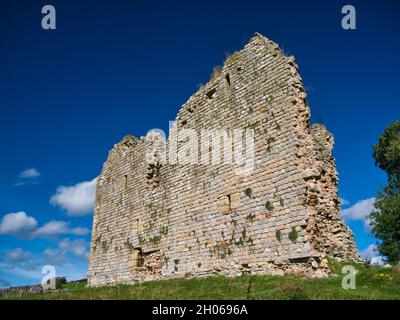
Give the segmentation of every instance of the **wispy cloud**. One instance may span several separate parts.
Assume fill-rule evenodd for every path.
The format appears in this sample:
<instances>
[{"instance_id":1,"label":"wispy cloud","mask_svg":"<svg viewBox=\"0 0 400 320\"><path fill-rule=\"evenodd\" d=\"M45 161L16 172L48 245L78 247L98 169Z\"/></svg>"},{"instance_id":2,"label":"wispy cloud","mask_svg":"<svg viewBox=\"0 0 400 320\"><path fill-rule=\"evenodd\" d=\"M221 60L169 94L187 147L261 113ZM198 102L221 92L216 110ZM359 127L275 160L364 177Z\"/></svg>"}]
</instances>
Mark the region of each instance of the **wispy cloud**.
<instances>
[{"instance_id":1,"label":"wispy cloud","mask_svg":"<svg viewBox=\"0 0 400 320\"><path fill-rule=\"evenodd\" d=\"M69 238L65 238L59 242L58 247L45 249L41 254L34 254L19 247L5 252L0 261L0 269L2 273L6 275L6 279L0 279L0 287L7 287L11 286L10 279L20 278L24 284L29 283L40 283L43 276L42 267L46 265L50 265L55 267L57 276L67 276L68 279L80 279L85 277L87 271L88 243L83 239L70 240ZM71 259L75 256L79 258L78 260Z\"/></svg>"},{"instance_id":2,"label":"wispy cloud","mask_svg":"<svg viewBox=\"0 0 400 320\"><path fill-rule=\"evenodd\" d=\"M11 286L11 283L8 281L4 279L0 279L0 288L7 288Z\"/></svg>"},{"instance_id":3,"label":"wispy cloud","mask_svg":"<svg viewBox=\"0 0 400 320\"><path fill-rule=\"evenodd\" d=\"M50 202L51 204L60 206L64 210L71 216L81 216L86 215L92 213L94 204L96 187L96 183L97 177L94 180L81 182L73 186L59 186L55 194L51 197Z\"/></svg>"},{"instance_id":4,"label":"wispy cloud","mask_svg":"<svg viewBox=\"0 0 400 320\"><path fill-rule=\"evenodd\" d=\"M50 221L41 227L35 230L32 234L34 236L51 236L63 234L84 235L89 233L89 229L85 228L77 227L79 228L69 228L69 223L64 221Z\"/></svg>"},{"instance_id":5,"label":"wispy cloud","mask_svg":"<svg viewBox=\"0 0 400 320\"><path fill-rule=\"evenodd\" d=\"M340 202L342 206L346 206L350 204L350 200L349 202L348 200L343 198L339 198Z\"/></svg>"},{"instance_id":6,"label":"wispy cloud","mask_svg":"<svg viewBox=\"0 0 400 320\"><path fill-rule=\"evenodd\" d=\"M36 269L40 264L31 252L23 250L23 249L19 247L14 249L10 250L5 253L4 258L0 264L0 269L15 270L15 269L24 270L30 272Z\"/></svg>"},{"instance_id":7,"label":"wispy cloud","mask_svg":"<svg viewBox=\"0 0 400 320\"><path fill-rule=\"evenodd\" d=\"M44 251L44 261L48 264L61 266L69 262L68 255L70 253L79 258L84 260L88 260L89 252L87 249L87 244L85 240L81 238L73 240L71 240L68 238L63 238L59 243L58 248L49 248Z\"/></svg>"},{"instance_id":8,"label":"wispy cloud","mask_svg":"<svg viewBox=\"0 0 400 320\"><path fill-rule=\"evenodd\" d=\"M27 268L23 265L19 264L19 265L15 264L3 263L4 262L0 263L0 269L5 273L24 278L27 280L40 280L43 276L41 272L40 265L35 265L35 267L31 268Z\"/></svg>"},{"instance_id":9,"label":"wispy cloud","mask_svg":"<svg viewBox=\"0 0 400 320\"><path fill-rule=\"evenodd\" d=\"M367 248L361 251L362 256L366 259L370 260L370 263L373 265L384 265L386 261L386 260L383 256L379 255L379 252L377 246L374 244L370 244Z\"/></svg>"},{"instance_id":10,"label":"wispy cloud","mask_svg":"<svg viewBox=\"0 0 400 320\"><path fill-rule=\"evenodd\" d=\"M18 177L22 179L27 179L36 178L40 176L41 175L39 171L35 168L30 168L21 172Z\"/></svg>"},{"instance_id":11,"label":"wispy cloud","mask_svg":"<svg viewBox=\"0 0 400 320\"><path fill-rule=\"evenodd\" d=\"M34 217L28 216L25 212L21 211L21 212L5 214L0 223L0 235L13 235L22 238L51 237L69 234L78 236L87 235L90 231L87 227L79 227L71 228L69 222L63 221L50 221L39 227L37 221Z\"/></svg>"},{"instance_id":12,"label":"wispy cloud","mask_svg":"<svg viewBox=\"0 0 400 320\"><path fill-rule=\"evenodd\" d=\"M59 245L60 249L67 253L68 252L72 252L75 256L86 259L88 258L89 253L86 249L86 243L84 239L79 239L71 240L68 238L66 238L61 241Z\"/></svg>"},{"instance_id":13,"label":"wispy cloud","mask_svg":"<svg viewBox=\"0 0 400 320\"><path fill-rule=\"evenodd\" d=\"M20 248L16 248L7 252L6 253L6 257L10 260L14 262L18 262L28 260L26 259L30 259L34 256L28 251L24 251L24 250Z\"/></svg>"},{"instance_id":14,"label":"wispy cloud","mask_svg":"<svg viewBox=\"0 0 400 320\"><path fill-rule=\"evenodd\" d=\"M30 236L32 232L37 226L37 222L35 218L28 216L25 212L21 211L22 212L10 213L5 215L2 219L0 223L0 235L4 235L8 234L15 235L21 237L26 237Z\"/></svg>"},{"instance_id":15,"label":"wispy cloud","mask_svg":"<svg viewBox=\"0 0 400 320\"><path fill-rule=\"evenodd\" d=\"M44 264L55 266L60 266L65 264L69 262L68 256L66 254L62 253L55 249L45 249L43 253L43 260Z\"/></svg>"},{"instance_id":16,"label":"wispy cloud","mask_svg":"<svg viewBox=\"0 0 400 320\"><path fill-rule=\"evenodd\" d=\"M38 179L41 175L41 174L37 169L32 167L32 168L27 169L19 173L17 183L16 181L15 186L22 186L28 184L36 184L38 183Z\"/></svg>"},{"instance_id":17,"label":"wispy cloud","mask_svg":"<svg viewBox=\"0 0 400 320\"><path fill-rule=\"evenodd\" d=\"M376 210L374 206L375 198L368 198L370 199L361 200L355 203L355 204L348 208L341 210L341 214L343 218L347 221L361 221L363 222L366 229L370 231L370 222L368 218L369 215L372 211Z\"/></svg>"}]
</instances>

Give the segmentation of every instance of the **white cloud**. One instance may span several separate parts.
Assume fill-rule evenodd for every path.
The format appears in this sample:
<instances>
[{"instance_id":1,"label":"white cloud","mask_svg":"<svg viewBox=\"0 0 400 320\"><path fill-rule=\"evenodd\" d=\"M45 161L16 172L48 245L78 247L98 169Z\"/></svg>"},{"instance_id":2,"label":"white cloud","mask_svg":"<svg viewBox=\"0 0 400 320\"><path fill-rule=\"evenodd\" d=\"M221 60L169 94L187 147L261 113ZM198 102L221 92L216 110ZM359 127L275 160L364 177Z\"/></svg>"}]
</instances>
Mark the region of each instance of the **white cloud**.
<instances>
[{"instance_id":1,"label":"white cloud","mask_svg":"<svg viewBox=\"0 0 400 320\"><path fill-rule=\"evenodd\" d=\"M78 236L82 236L91 232L87 227L79 227L71 228L69 222L61 221L51 221L39 227L37 221L34 217L28 216L25 212L21 211L22 212L10 213L5 215L0 222L0 235L12 235L23 238L30 238L52 236L69 234Z\"/></svg>"},{"instance_id":2,"label":"white cloud","mask_svg":"<svg viewBox=\"0 0 400 320\"><path fill-rule=\"evenodd\" d=\"M23 171L19 174L19 178L23 179L27 179L36 178L40 176L41 175L39 171L35 168L30 168Z\"/></svg>"},{"instance_id":3,"label":"white cloud","mask_svg":"<svg viewBox=\"0 0 400 320\"><path fill-rule=\"evenodd\" d=\"M84 239L80 239L70 240L69 238L65 238L59 242L59 248L49 248L43 251L44 257L44 262L47 264L56 265L60 266L69 263L68 253L71 253L79 258L86 260L88 257L89 253L86 249L86 243Z\"/></svg>"},{"instance_id":4,"label":"white cloud","mask_svg":"<svg viewBox=\"0 0 400 320\"><path fill-rule=\"evenodd\" d=\"M365 227L369 230L370 228L370 222L368 218L369 214L373 211L376 210L374 206L375 198L368 198L370 199L361 200L356 203L350 207L345 209L341 210L341 214L343 218L347 221L361 221L363 222Z\"/></svg>"},{"instance_id":5,"label":"white cloud","mask_svg":"<svg viewBox=\"0 0 400 320\"><path fill-rule=\"evenodd\" d=\"M32 258L33 257L31 253L27 251L25 251L20 248L16 248L12 250L11 250L6 253L6 257L10 260L14 262L19 262L27 260Z\"/></svg>"},{"instance_id":6,"label":"white cloud","mask_svg":"<svg viewBox=\"0 0 400 320\"><path fill-rule=\"evenodd\" d=\"M362 256L365 258L370 258L377 255L377 246L374 244L370 244L367 248L361 251Z\"/></svg>"},{"instance_id":7,"label":"white cloud","mask_svg":"<svg viewBox=\"0 0 400 320\"><path fill-rule=\"evenodd\" d=\"M88 258L88 253L86 250L86 244L84 239L80 239L72 240L65 238L60 242L59 246L65 253L70 252L71 252L75 255L82 258Z\"/></svg>"},{"instance_id":8,"label":"white cloud","mask_svg":"<svg viewBox=\"0 0 400 320\"><path fill-rule=\"evenodd\" d=\"M4 256L0 256L0 268L1 272L7 278L12 278L14 283L12 283L13 286L39 283L43 276L41 268L45 265L51 265L56 266L57 276L66 276L68 280L77 279L81 279L86 277L88 267L87 262L88 250L86 253L86 243L84 239L71 240L66 238L59 242L58 247L54 248L49 248L45 250L39 255L34 255L29 252L19 248L14 249L6 252ZM0 287L6 287L12 285L7 281L0 278ZM71 261L69 253L80 258Z\"/></svg>"},{"instance_id":9,"label":"white cloud","mask_svg":"<svg viewBox=\"0 0 400 320\"><path fill-rule=\"evenodd\" d=\"M74 235L81 236L85 235L91 232L90 231L88 228L84 227L75 227L77 228L70 229L70 233Z\"/></svg>"},{"instance_id":10,"label":"white cloud","mask_svg":"<svg viewBox=\"0 0 400 320\"><path fill-rule=\"evenodd\" d=\"M0 269L19 269L27 271L31 271L37 268L39 264L32 253L28 251L25 251L19 247L14 249L10 250L5 253L1 263Z\"/></svg>"},{"instance_id":11,"label":"white cloud","mask_svg":"<svg viewBox=\"0 0 400 320\"><path fill-rule=\"evenodd\" d=\"M95 198L96 184L97 177L94 180L81 182L73 186L59 186L55 194L51 197L50 202L51 204L60 206L64 210L66 211L68 215L75 216L81 216L92 213Z\"/></svg>"},{"instance_id":12,"label":"white cloud","mask_svg":"<svg viewBox=\"0 0 400 320\"><path fill-rule=\"evenodd\" d=\"M28 236L37 226L37 222L35 218L27 216L26 212L20 211L22 212L10 213L5 215L2 219L0 226L0 234L10 234L20 236Z\"/></svg>"},{"instance_id":13,"label":"white cloud","mask_svg":"<svg viewBox=\"0 0 400 320\"><path fill-rule=\"evenodd\" d=\"M342 206L346 206L350 204L350 201L347 200L343 198L339 198L340 202Z\"/></svg>"},{"instance_id":14,"label":"white cloud","mask_svg":"<svg viewBox=\"0 0 400 320\"><path fill-rule=\"evenodd\" d=\"M67 232L67 223L60 221L51 221L36 230L33 234L35 236L42 236L55 235L65 233Z\"/></svg>"},{"instance_id":15,"label":"white cloud","mask_svg":"<svg viewBox=\"0 0 400 320\"><path fill-rule=\"evenodd\" d=\"M370 263L373 265L384 266L386 263L386 259L382 256L374 256L376 257L371 257Z\"/></svg>"},{"instance_id":16,"label":"white cloud","mask_svg":"<svg viewBox=\"0 0 400 320\"><path fill-rule=\"evenodd\" d=\"M41 174L40 173L37 169L34 168L30 168L23 171L18 175L18 179L16 183L15 182L15 186L21 186L29 184L37 184L38 182L38 176L39 178Z\"/></svg>"},{"instance_id":17,"label":"white cloud","mask_svg":"<svg viewBox=\"0 0 400 320\"><path fill-rule=\"evenodd\" d=\"M12 261L17 262L24 261L32 258L32 253L28 252L30 251L25 251L20 248L16 248L13 250L11 250L6 253L6 257Z\"/></svg>"},{"instance_id":18,"label":"white cloud","mask_svg":"<svg viewBox=\"0 0 400 320\"><path fill-rule=\"evenodd\" d=\"M18 265L11 265L4 263L0 263L0 269L5 273L10 274L28 279L30 280L35 279L40 279L44 276L43 275L40 270L37 265L36 268L25 268L23 265L22 267Z\"/></svg>"},{"instance_id":19,"label":"white cloud","mask_svg":"<svg viewBox=\"0 0 400 320\"><path fill-rule=\"evenodd\" d=\"M384 265L386 261L384 257L380 255L377 247L375 244L370 244L367 248L361 251L362 256L367 260L370 260L370 264L375 265L380 265L380 266Z\"/></svg>"},{"instance_id":20,"label":"white cloud","mask_svg":"<svg viewBox=\"0 0 400 320\"><path fill-rule=\"evenodd\" d=\"M54 265L58 266L63 265L69 262L69 260L66 254L58 252L57 250L53 249L47 249L43 251L44 257L44 262L45 264Z\"/></svg>"},{"instance_id":21,"label":"white cloud","mask_svg":"<svg viewBox=\"0 0 400 320\"><path fill-rule=\"evenodd\" d=\"M80 227L76 228L69 228L69 223L62 221L50 221L41 227L35 230L32 234L34 236L51 236L63 234L84 235L88 233L89 233L89 229Z\"/></svg>"}]
</instances>

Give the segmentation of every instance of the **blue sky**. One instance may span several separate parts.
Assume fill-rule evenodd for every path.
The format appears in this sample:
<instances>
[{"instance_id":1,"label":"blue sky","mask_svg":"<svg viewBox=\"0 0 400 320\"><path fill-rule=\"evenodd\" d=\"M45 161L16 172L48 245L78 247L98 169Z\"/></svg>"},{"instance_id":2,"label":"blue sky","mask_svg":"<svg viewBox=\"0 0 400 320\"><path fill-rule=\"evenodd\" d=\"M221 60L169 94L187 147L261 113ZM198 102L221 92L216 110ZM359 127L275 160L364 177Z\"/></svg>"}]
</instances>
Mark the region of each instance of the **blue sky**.
<instances>
[{"instance_id":1,"label":"blue sky","mask_svg":"<svg viewBox=\"0 0 400 320\"><path fill-rule=\"evenodd\" d=\"M313 122L322 121L335 136L335 155L340 178L339 187L340 196L348 201L344 216L354 232L359 249L364 250L376 241L369 233L364 218L378 189L386 182L386 175L373 165L372 146L388 124L400 118L398 94L400 67L399 50L400 4L396 1L261 1L202 1L198 2L168 1L135 3L131 1L18 1L1 1L0 8L0 220L0 282L15 285L38 282L42 264L51 262L56 265L58 274L71 279L85 277L92 215L90 205L94 190L94 179L99 173L110 147L128 133L139 137L152 128L168 129L168 120L173 120L180 107L199 86L207 81L214 66L222 64L226 54L241 49L256 31L277 42L286 53L295 55L307 91ZM46 4L54 4L57 14L57 30L41 29L41 7ZM357 15L357 30L341 29L341 7L346 4L355 5Z\"/></svg>"}]
</instances>

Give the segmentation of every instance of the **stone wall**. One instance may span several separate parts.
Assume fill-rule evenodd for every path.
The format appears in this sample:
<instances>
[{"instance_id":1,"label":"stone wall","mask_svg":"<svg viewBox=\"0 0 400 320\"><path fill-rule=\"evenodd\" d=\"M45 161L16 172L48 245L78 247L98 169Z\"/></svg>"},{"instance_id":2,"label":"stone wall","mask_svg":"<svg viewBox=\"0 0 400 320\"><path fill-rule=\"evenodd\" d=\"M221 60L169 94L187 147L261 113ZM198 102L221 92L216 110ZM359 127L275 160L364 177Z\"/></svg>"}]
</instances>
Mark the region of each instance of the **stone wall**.
<instances>
[{"instance_id":1,"label":"stone wall","mask_svg":"<svg viewBox=\"0 0 400 320\"><path fill-rule=\"evenodd\" d=\"M112 148L97 181L88 281L90 286L190 276L203 276L215 274L238 275L243 273L262 274L282 274L288 272L299 272L315 276L323 276L329 272L326 259L328 255L340 260L360 260L351 232L340 218L337 190L338 178L332 153L333 137L322 125L309 125L310 113L301 79L293 57L286 57L276 44L256 33L245 47L229 57L222 68L215 69L208 83L199 89L182 107L171 130L167 145L160 135L152 133L140 139L128 136ZM253 133L254 151L254 166L250 168L237 163L227 164L230 145L225 142L242 138L233 129L246 129ZM226 129L226 140L220 140L223 163L201 164L215 148L200 142L198 137L203 129ZM193 139L188 132L189 128L199 135Z\"/></svg>"}]
</instances>

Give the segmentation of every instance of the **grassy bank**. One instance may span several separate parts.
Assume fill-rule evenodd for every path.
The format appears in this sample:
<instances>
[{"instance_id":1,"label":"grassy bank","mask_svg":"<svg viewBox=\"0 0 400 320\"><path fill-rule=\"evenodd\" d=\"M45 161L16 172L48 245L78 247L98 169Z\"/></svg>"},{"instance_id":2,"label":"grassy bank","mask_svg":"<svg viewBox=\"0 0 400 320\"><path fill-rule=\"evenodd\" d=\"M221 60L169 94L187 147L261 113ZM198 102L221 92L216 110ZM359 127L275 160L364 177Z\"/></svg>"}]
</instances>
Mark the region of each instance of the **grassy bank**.
<instances>
[{"instance_id":1,"label":"grassy bank","mask_svg":"<svg viewBox=\"0 0 400 320\"><path fill-rule=\"evenodd\" d=\"M324 299L400 299L400 271L399 267L387 269L379 267L367 267L360 265L354 265L358 272L356 278L356 289L343 289L341 285L342 280L341 265L333 263L331 267L334 275L327 278L315 279L295 275L275 276L251 276L247 275L233 278L219 276L203 278L166 280L149 282L132 285L122 285L110 287L90 288L86 287L86 282L73 283L65 284L62 292L52 292L41 294L27 294L19 296L2 296L6 299L197 299Z\"/></svg>"}]
</instances>

